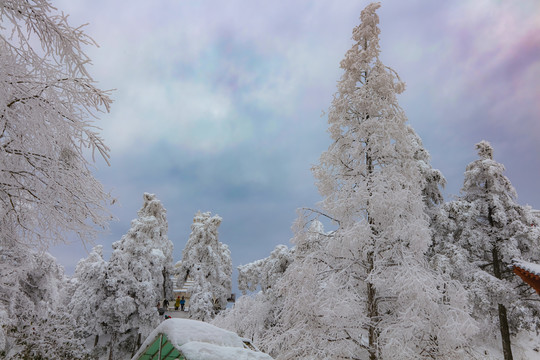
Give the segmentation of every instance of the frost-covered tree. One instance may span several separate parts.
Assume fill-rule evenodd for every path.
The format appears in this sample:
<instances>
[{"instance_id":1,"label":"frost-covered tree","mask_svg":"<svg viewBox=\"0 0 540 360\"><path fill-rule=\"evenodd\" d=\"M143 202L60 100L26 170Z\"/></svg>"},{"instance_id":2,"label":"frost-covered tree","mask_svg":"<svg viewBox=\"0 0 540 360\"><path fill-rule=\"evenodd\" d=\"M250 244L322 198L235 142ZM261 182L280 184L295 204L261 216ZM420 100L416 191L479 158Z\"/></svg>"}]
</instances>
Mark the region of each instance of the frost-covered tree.
<instances>
[{"instance_id":1,"label":"frost-covered tree","mask_svg":"<svg viewBox=\"0 0 540 360\"><path fill-rule=\"evenodd\" d=\"M522 329L532 330L540 327L540 307L534 296L534 291L524 284L512 272L511 266L513 258L537 262L540 258L540 232L534 224L538 222L527 207L520 206L516 201L516 192L508 178L504 174L504 166L493 159L493 149L487 141L475 144L480 158L467 165L461 196L455 201L445 204L435 222L436 232L433 261L439 269L444 270L463 283L469 292L469 297L473 306L473 315L481 325L481 334L487 338L501 334L504 359L512 359L511 336Z\"/></svg>"},{"instance_id":2,"label":"frost-covered tree","mask_svg":"<svg viewBox=\"0 0 540 360\"><path fill-rule=\"evenodd\" d=\"M2 292L0 300L0 320L2 324L0 331L0 357L7 359L58 359L63 358L78 359L83 358L86 354L83 344L75 335L75 324L70 314L64 311L65 301L64 292L67 281L64 275L63 268L56 263L56 259L47 253L18 253L1 248L0 255L3 265L0 274L3 280L1 287Z\"/></svg>"},{"instance_id":3,"label":"frost-covered tree","mask_svg":"<svg viewBox=\"0 0 540 360\"><path fill-rule=\"evenodd\" d=\"M324 279L325 287L321 292L319 302L327 307L321 313L327 320L326 336L316 345L322 348L331 344L338 352L335 356L403 359L467 357L463 348L476 328L467 313L465 297L458 283L449 281L430 269L425 258L431 238L423 196L426 190L426 182L415 156L418 147L410 133L405 114L399 105L396 96L404 90L404 85L395 72L380 61L378 17L375 12L380 4L370 4L361 13L361 24L353 30L354 44L340 64L344 72L328 114L329 132L333 141L328 150L321 155L320 164L313 169L319 191L324 198L321 204L322 210L339 224L333 237L321 252L319 258L327 257L328 269Z\"/></svg>"},{"instance_id":4,"label":"frost-covered tree","mask_svg":"<svg viewBox=\"0 0 540 360\"><path fill-rule=\"evenodd\" d=\"M141 339L147 336L160 321L156 307L157 302L172 295L172 284L170 278L173 266L172 259L173 244L167 237L168 226L165 209L159 200L152 194L145 193L143 197L144 202L142 208L138 212L138 218L132 221L130 230L121 240L113 243L113 252L107 265L105 282L106 298L101 304L96 316L102 319L106 333L111 335L110 358L120 358L119 354L114 354L112 350L122 352L131 352L137 348Z\"/></svg>"},{"instance_id":5,"label":"frost-covered tree","mask_svg":"<svg viewBox=\"0 0 540 360\"><path fill-rule=\"evenodd\" d=\"M329 329L333 327L328 323L329 317L324 316L327 306L322 300L321 294L327 286L332 285L327 283L325 275L330 269L327 264L328 257L323 255L322 249L332 237L332 233L325 233L323 225L318 220L314 220L308 225L304 217L300 216L295 224L295 235L292 241L295 246L293 260L275 286L275 297L280 300L280 306L276 313L275 325L269 330L264 339L263 348L277 359L287 359L314 358L321 359L338 357L341 351L342 344L338 342L325 342L324 347L319 344L320 340L327 338Z\"/></svg>"},{"instance_id":6,"label":"frost-covered tree","mask_svg":"<svg viewBox=\"0 0 540 360\"><path fill-rule=\"evenodd\" d=\"M222 220L218 215L212 216L210 212L202 213L198 211L194 218L189 239L183 251L181 266L178 270L178 279L180 287L190 276L194 282L189 306L191 318L207 321L213 319L216 313L226 308L227 302L232 290L232 263L230 251L227 245L218 241L218 228Z\"/></svg>"},{"instance_id":7,"label":"frost-covered tree","mask_svg":"<svg viewBox=\"0 0 540 360\"><path fill-rule=\"evenodd\" d=\"M109 218L105 206L109 197L89 170L91 163L84 157L87 148L108 160L108 149L101 139L93 121L98 113L109 108L111 101L107 93L98 88L86 69L89 59L81 48L94 43L80 27L69 26L66 15L61 14L46 0L25 1L19 0L0 1L0 260L0 317L1 333L7 329L13 329L18 342L26 336L25 345L26 356L38 356L54 358L76 358L67 354L70 345L61 342L73 337L59 334L68 330L70 321L62 312L56 313L61 301L59 294L64 277L55 269L56 265L47 254L32 251L34 247L45 248L52 242L60 242L71 232L85 241L92 239L96 232L94 225L105 226ZM9 339L4 337L3 345L10 346Z\"/></svg>"},{"instance_id":8,"label":"frost-covered tree","mask_svg":"<svg viewBox=\"0 0 540 360\"><path fill-rule=\"evenodd\" d=\"M99 337L105 333L105 325L109 320L102 317L101 305L105 301L107 294L105 286L105 282L107 275L107 263L103 258L103 247L100 245L95 247L86 259L80 260L76 267L74 276L70 280L70 286L72 290L69 294L69 300L67 304L67 310L75 320L76 326L76 336L85 340L89 338L94 339L94 347L98 345Z\"/></svg>"},{"instance_id":9,"label":"frost-covered tree","mask_svg":"<svg viewBox=\"0 0 540 360\"><path fill-rule=\"evenodd\" d=\"M74 28L68 24L66 15L61 14L46 0L25 1L19 0L0 1L0 149L0 246L9 246L17 242L32 246L46 246L50 243L62 241L68 232L74 233L84 241L92 238L95 233L94 225L105 226L110 217L104 207L109 197L89 170L90 163L84 155L86 147L96 151L107 161L109 150L100 137L93 122L98 112L109 109L111 101L107 93L97 88L86 67L90 60L82 50L83 46L95 43L84 32L81 27Z\"/></svg>"},{"instance_id":10,"label":"frost-covered tree","mask_svg":"<svg viewBox=\"0 0 540 360\"><path fill-rule=\"evenodd\" d=\"M238 298L233 307L220 313L213 319L211 323L221 328L235 332L242 337L249 338L260 350L267 352L266 341L269 327L269 323L273 323L273 315L274 304L269 299L268 294L261 291L256 294L243 295Z\"/></svg>"},{"instance_id":11,"label":"frost-covered tree","mask_svg":"<svg viewBox=\"0 0 540 360\"><path fill-rule=\"evenodd\" d=\"M440 171L431 167L430 162L430 155L424 147L420 138L411 126L407 126L408 129L411 143L414 149L414 155L413 155L421 174L422 185L422 194L425 205L425 210L431 219L436 216L439 205L443 204L444 200L441 190L446 184L446 180Z\"/></svg>"},{"instance_id":12,"label":"frost-covered tree","mask_svg":"<svg viewBox=\"0 0 540 360\"><path fill-rule=\"evenodd\" d=\"M269 257L244 265L238 266L238 285L240 290L245 294L249 291L255 291L259 286L262 292L266 292L275 286L277 282L283 275L293 259L294 251L283 245L278 245L271 253Z\"/></svg>"},{"instance_id":13,"label":"frost-covered tree","mask_svg":"<svg viewBox=\"0 0 540 360\"><path fill-rule=\"evenodd\" d=\"M277 323L276 316L281 310L283 304L276 291L276 287L293 260L294 251L283 245L278 245L267 258L261 259L238 267L238 288L244 293L236 302L234 307L218 315L212 323L216 325L236 332L242 336L249 338L256 343L258 347L264 351L268 351L269 341L274 338ZM258 289L262 290L256 294L247 294L248 291L252 292Z\"/></svg>"}]
</instances>

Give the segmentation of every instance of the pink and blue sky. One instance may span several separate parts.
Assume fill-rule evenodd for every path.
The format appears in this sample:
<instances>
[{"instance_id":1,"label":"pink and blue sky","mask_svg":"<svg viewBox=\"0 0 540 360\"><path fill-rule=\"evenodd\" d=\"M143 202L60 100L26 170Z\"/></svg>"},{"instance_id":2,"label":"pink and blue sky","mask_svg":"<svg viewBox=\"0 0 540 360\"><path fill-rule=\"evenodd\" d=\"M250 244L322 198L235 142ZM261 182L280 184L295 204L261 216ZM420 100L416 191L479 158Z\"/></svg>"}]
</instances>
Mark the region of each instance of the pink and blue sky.
<instances>
[{"instance_id":1,"label":"pink and blue sky","mask_svg":"<svg viewBox=\"0 0 540 360\"><path fill-rule=\"evenodd\" d=\"M341 74L339 63L351 43L351 33L368 1L254 1L250 0L210 1L168 0L123 2L100 0L52 0L53 4L68 15L72 25L90 24L85 29L101 47L86 49L94 64L89 70L102 88L114 89L112 113L102 115L98 123L111 150L111 168L98 161L95 174L119 201L110 209L118 220L112 223L110 231L96 240L110 253L110 244L125 234L142 203L143 192L155 193L168 210L169 236L175 246L175 260L179 260L190 231L193 215L197 210L210 211L223 217L219 238L230 246L235 266L267 256L276 244L288 244L297 207L314 207L320 199L309 170L329 144L326 117L320 115L328 109ZM466 164L476 159L474 144L484 139L492 143L496 160L504 164L521 202L540 210L540 3L536 0L464 0L444 1L422 0L384 0L380 11L382 62L395 69L408 86L399 101L432 157L432 165L442 171L449 183L445 191L447 201L459 193ZM69 274L85 251L75 244L52 249Z\"/></svg>"}]
</instances>

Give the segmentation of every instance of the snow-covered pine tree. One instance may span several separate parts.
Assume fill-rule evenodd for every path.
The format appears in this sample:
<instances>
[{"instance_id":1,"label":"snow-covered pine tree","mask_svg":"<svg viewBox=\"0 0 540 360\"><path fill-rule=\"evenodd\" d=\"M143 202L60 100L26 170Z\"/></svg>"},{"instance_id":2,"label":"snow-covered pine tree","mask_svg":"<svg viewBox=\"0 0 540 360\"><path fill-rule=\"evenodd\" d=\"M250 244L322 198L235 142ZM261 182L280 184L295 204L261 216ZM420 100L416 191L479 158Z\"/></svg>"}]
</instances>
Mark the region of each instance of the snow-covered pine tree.
<instances>
[{"instance_id":1,"label":"snow-covered pine tree","mask_svg":"<svg viewBox=\"0 0 540 360\"><path fill-rule=\"evenodd\" d=\"M77 337L85 340L91 337L94 347L98 346L99 337L105 333L104 324L108 323L108 319L103 317L103 313L100 308L106 298L107 294L105 286L105 281L107 274L107 263L103 258L103 247L99 245L94 248L87 258L80 260L76 267L74 276L70 280L72 289L68 300L67 310L75 320Z\"/></svg>"},{"instance_id":2,"label":"snow-covered pine tree","mask_svg":"<svg viewBox=\"0 0 540 360\"><path fill-rule=\"evenodd\" d=\"M407 126L411 142L414 149L414 157L420 170L422 183L422 194L425 205L425 211L429 216L431 221L437 215L439 205L443 204L444 200L441 190L446 184L446 180L441 172L437 169L432 168L430 161L430 155L427 150L423 147L423 143L418 135L411 126Z\"/></svg>"},{"instance_id":3,"label":"snow-covered pine tree","mask_svg":"<svg viewBox=\"0 0 540 360\"><path fill-rule=\"evenodd\" d=\"M321 294L321 302L328 305L323 315L329 318L326 337L317 344L322 348L330 343L338 344L336 357L361 357L365 351L371 360L384 358L401 359L440 358L455 358L462 355L468 338L475 329L474 322L468 317L464 296L460 296L459 284L448 282L428 267L424 256L432 240L422 195L426 185L414 154L418 147L413 141L406 123L406 117L395 96L404 90L404 85L395 72L380 61L378 17L375 12L381 4L370 4L361 13L361 24L353 30L354 45L346 54L340 66L345 69L328 115L330 135L333 141L328 150L321 155L320 164L313 169L319 191L324 198L321 205L325 213L339 222L339 227L321 255L328 254L328 275L325 279L326 288Z\"/></svg>"},{"instance_id":4,"label":"snow-covered pine tree","mask_svg":"<svg viewBox=\"0 0 540 360\"><path fill-rule=\"evenodd\" d=\"M287 270L293 259L294 250L290 249L284 245L278 245L267 258L261 259L238 267L238 286L243 295L236 302L233 308L218 315L211 323L238 333L242 336L252 339L262 351L269 351L268 342L275 336L276 316L282 309L282 302L276 292L276 286ZM248 291L252 292L258 289L262 290L256 294L247 294Z\"/></svg>"},{"instance_id":5,"label":"snow-covered pine tree","mask_svg":"<svg viewBox=\"0 0 540 360\"><path fill-rule=\"evenodd\" d=\"M507 360L512 358L511 335L522 329L537 329L540 324L540 307L535 298L534 291L524 284L511 270L512 259L519 259L536 262L540 261L540 232L535 225L537 221L531 213L530 208L521 206L516 201L516 192L508 178L504 174L504 166L493 159L493 149L487 141L476 144L479 158L467 166L461 195L458 199L443 206L434 224L436 233L432 260L437 267L462 282L468 291L473 308L473 315L479 323L481 328L480 335L493 339L500 332L504 357Z\"/></svg>"},{"instance_id":6,"label":"snow-covered pine tree","mask_svg":"<svg viewBox=\"0 0 540 360\"><path fill-rule=\"evenodd\" d=\"M75 336L75 324L73 318L62 308L65 304L64 291L67 281L62 267L56 263L56 259L47 253L24 252L14 252L0 249L0 255L2 262L0 269L0 276L4 279L0 301L0 319L2 326L0 330L0 354L2 359L58 359L62 358L79 359L84 358L86 354L83 342Z\"/></svg>"},{"instance_id":7,"label":"snow-covered pine tree","mask_svg":"<svg viewBox=\"0 0 540 360\"><path fill-rule=\"evenodd\" d=\"M181 265L178 271L179 286L183 285L190 276L194 282L190 299L189 310L191 318L207 321L213 319L216 313L226 308L227 302L232 290L232 263L230 251L227 245L218 241L218 228L222 220L218 215L212 216L210 212L203 213L199 211L194 217L190 236L183 253Z\"/></svg>"},{"instance_id":8,"label":"snow-covered pine tree","mask_svg":"<svg viewBox=\"0 0 540 360\"><path fill-rule=\"evenodd\" d=\"M121 240L113 243L113 251L107 266L105 284L107 296L101 305L100 317L104 319L106 332L111 335L110 358L121 358L120 354L113 354L112 350L122 352L126 355L137 349L141 338L145 338L155 327L159 322L159 318L156 305L159 301L172 296L172 284L170 278L172 271L172 257L173 245L167 236L168 226L165 209L159 200L152 194L145 193L143 197L144 202L142 208L138 212L138 218L132 221L130 230Z\"/></svg>"}]
</instances>

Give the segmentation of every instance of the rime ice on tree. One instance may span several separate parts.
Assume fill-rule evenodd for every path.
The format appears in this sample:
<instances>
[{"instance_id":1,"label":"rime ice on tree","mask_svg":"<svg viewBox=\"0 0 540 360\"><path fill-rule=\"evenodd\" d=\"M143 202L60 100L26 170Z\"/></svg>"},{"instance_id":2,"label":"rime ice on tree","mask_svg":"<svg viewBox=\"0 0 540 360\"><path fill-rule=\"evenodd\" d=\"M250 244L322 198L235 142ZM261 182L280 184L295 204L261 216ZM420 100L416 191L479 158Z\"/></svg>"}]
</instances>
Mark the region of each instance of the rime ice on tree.
<instances>
[{"instance_id":1,"label":"rime ice on tree","mask_svg":"<svg viewBox=\"0 0 540 360\"><path fill-rule=\"evenodd\" d=\"M84 241L93 239L97 233L94 226L105 227L111 217L105 207L109 197L90 171L90 163L85 156L85 147L98 152L108 162L109 152L93 122L98 112L108 111L112 101L106 92L99 89L86 69L90 60L81 48L95 43L80 27L71 27L66 17L46 0L23 1L19 0L0 0L0 278L0 354L7 357L75 358L70 351L77 347L65 313L57 310L63 306L61 294L64 280L54 259L42 252L51 244L64 241L70 232ZM12 347L12 340L23 345L23 353L16 354L22 347Z\"/></svg>"},{"instance_id":2,"label":"rime ice on tree","mask_svg":"<svg viewBox=\"0 0 540 360\"><path fill-rule=\"evenodd\" d=\"M107 263L103 258L103 247L100 245L93 248L92 252L85 259L81 259L78 263L73 278L71 279L73 290L67 306L67 311L73 315L77 329L77 336L82 339L93 338L95 346L101 335L105 334L109 320L102 311L102 304L108 295L105 287L105 283L107 276Z\"/></svg>"},{"instance_id":3,"label":"rime ice on tree","mask_svg":"<svg viewBox=\"0 0 540 360\"><path fill-rule=\"evenodd\" d=\"M138 212L138 218L132 221L130 230L121 240L113 243L113 252L107 266L105 285L107 297L101 305L100 311L106 323L106 333L111 334L111 348L118 348L125 351L131 351L142 338L146 337L160 321L156 307L157 302L167 297L171 298L172 286L170 278L172 271L172 256L173 246L167 235L168 226L165 209L159 200L152 194L145 193L143 197L144 202L142 208Z\"/></svg>"},{"instance_id":4,"label":"rime ice on tree","mask_svg":"<svg viewBox=\"0 0 540 360\"><path fill-rule=\"evenodd\" d=\"M192 231L183 252L182 261L179 273L180 287L190 276L194 282L189 307L190 318L206 321L214 318L215 314L226 307L227 300L231 293L232 285L232 262L229 247L218 240L218 228L222 220L218 215L211 216L210 212L203 213L199 211L195 216L191 227Z\"/></svg>"},{"instance_id":5,"label":"rime ice on tree","mask_svg":"<svg viewBox=\"0 0 540 360\"><path fill-rule=\"evenodd\" d=\"M85 147L98 152L108 161L108 150L92 122L99 111L107 110L112 102L107 93L96 87L85 66L90 60L81 49L84 45L95 44L80 28L72 28L67 21L67 16L56 14L56 10L45 0L27 1L8 0L0 2L0 20L2 24L0 35L0 178L0 245L18 243L33 246L44 246L64 240L70 231L85 241L97 234L93 225L106 226L110 218L105 206L109 197L89 170L90 162L84 157Z\"/></svg>"},{"instance_id":6,"label":"rime ice on tree","mask_svg":"<svg viewBox=\"0 0 540 360\"><path fill-rule=\"evenodd\" d=\"M330 327L323 346L339 343L342 347L334 346L342 357L367 351L369 358L417 359L457 353L474 329L466 311L465 304L459 295L445 302L442 287L453 287L427 266L424 258L431 240L428 217L422 199L427 185L416 156L418 145L411 133L412 129L406 125L407 119L395 96L404 90L404 85L395 72L380 61L378 18L375 12L380 4L371 4L361 13L361 24L353 30L354 45L346 54L340 65L344 72L328 114L329 132L333 141L328 150L321 155L320 164L313 169L319 191L324 198L321 205L325 213L339 222L339 228L323 251L328 254L329 271L325 282L327 286L320 295L328 305L327 315L340 320L334 323L327 321Z\"/></svg>"},{"instance_id":7,"label":"rime ice on tree","mask_svg":"<svg viewBox=\"0 0 540 360\"><path fill-rule=\"evenodd\" d=\"M277 359L334 358L367 358L374 359L469 358L469 340L476 331L475 323L468 314L466 294L460 284L432 270L424 258L431 242L430 217L434 215L436 206L442 202L439 186L444 184L443 176L429 165L429 157L413 129L406 124L406 118L395 97L405 89L396 72L383 65L379 58L378 4L370 4L361 14L361 24L353 30L354 44L341 63L344 72L329 112L329 131L333 142L313 170L319 191L323 197L322 210L314 213L326 215L338 227L336 231L324 233L321 223L300 217L293 241L296 245L292 262L271 288L253 298L241 298L232 311L219 321L233 323L236 329L258 337L258 345ZM256 278L257 272L247 272L260 267L255 263L243 269L247 276L243 280ZM264 318L254 318L254 310L265 312ZM257 320L262 327L262 332L253 325ZM246 315L241 319L241 307Z\"/></svg>"},{"instance_id":8,"label":"rime ice on tree","mask_svg":"<svg viewBox=\"0 0 540 360\"><path fill-rule=\"evenodd\" d=\"M445 204L435 222L435 241L432 260L439 268L464 284L468 292L472 308L472 314L477 320L481 328L480 335L488 339L501 334L505 359L512 359L511 336L521 329L537 329L540 324L538 301L531 301L532 289L521 286L521 280L511 272L512 259L539 261L540 257L540 233L537 227L531 225L537 222L527 207L520 206L516 201L517 195L510 181L504 174L504 166L493 159L493 149L487 141L482 141L476 145L479 158L467 165L461 196L456 200Z\"/></svg>"},{"instance_id":9,"label":"rime ice on tree","mask_svg":"<svg viewBox=\"0 0 540 360\"><path fill-rule=\"evenodd\" d=\"M292 261L294 252L285 245L278 245L271 253L269 257L244 265L238 266L238 280L239 288L244 294L248 291L255 291L260 285L260 289L264 292L275 287L278 281L283 275Z\"/></svg>"},{"instance_id":10,"label":"rime ice on tree","mask_svg":"<svg viewBox=\"0 0 540 360\"><path fill-rule=\"evenodd\" d=\"M238 267L238 286L244 295L237 299L234 307L220 314L213 320L213 324L223 328L233 330L242 336L252 339L262 351L271 351L270 342L275 337L277 329L276 314L283 309L283 299L278 296L277 288L280 281L285 274L294 257L294 251L283 245L278 245L267 258L261 259ZM245 294L249 291L254 291L260 287L261 291L254 296Z\"/></svg>"}]
</instances>

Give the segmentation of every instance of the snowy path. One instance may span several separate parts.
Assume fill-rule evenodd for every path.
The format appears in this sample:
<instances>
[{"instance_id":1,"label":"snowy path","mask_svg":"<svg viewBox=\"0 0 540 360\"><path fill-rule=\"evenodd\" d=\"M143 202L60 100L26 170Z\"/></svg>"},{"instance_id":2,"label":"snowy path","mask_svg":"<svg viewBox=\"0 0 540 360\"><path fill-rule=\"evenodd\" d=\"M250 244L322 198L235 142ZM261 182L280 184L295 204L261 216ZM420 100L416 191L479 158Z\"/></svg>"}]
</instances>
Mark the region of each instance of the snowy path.
<instances>
[{"instance_id":1,"label":"snowy path","mask_svg":"<svg viewBox=\"0 0 540 360\"><path fill-rule=\"evenodd\" d=\"M177 311L171 310L164 313L164 316L167 315L171 316L173 318L189 318L189 312L183 311Z\"/></svg>"}]
</instances>

